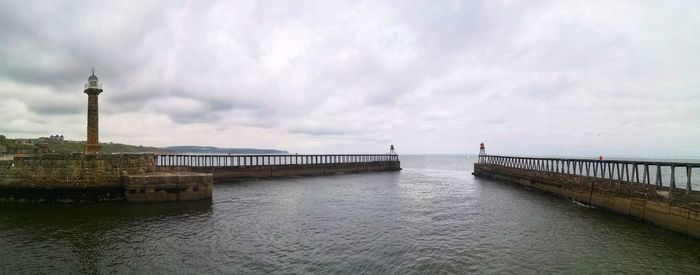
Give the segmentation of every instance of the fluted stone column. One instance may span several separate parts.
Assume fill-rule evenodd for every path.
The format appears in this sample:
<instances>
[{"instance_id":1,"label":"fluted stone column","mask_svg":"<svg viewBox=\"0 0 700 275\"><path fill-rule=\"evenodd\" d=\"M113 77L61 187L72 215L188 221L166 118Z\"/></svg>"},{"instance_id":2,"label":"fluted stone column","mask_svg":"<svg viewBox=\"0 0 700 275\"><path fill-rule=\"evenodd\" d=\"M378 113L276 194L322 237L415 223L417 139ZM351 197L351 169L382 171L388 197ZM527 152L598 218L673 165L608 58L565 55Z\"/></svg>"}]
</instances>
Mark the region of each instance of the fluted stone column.
<instances>
[{"instance_id":1,"label":"fluted stone column","mask_svg":"<svg viewBox=\"0 0 700 275\"><path fill-rule=\"evenodd\" d=\"M99 144L99 131L98 108L98 95L104 90L96 88L87 88L84 92L88 94L88 98L87 139L87 143L85 149L85 154L98 154L101 148Z\"/></svg>"}]
</instances>

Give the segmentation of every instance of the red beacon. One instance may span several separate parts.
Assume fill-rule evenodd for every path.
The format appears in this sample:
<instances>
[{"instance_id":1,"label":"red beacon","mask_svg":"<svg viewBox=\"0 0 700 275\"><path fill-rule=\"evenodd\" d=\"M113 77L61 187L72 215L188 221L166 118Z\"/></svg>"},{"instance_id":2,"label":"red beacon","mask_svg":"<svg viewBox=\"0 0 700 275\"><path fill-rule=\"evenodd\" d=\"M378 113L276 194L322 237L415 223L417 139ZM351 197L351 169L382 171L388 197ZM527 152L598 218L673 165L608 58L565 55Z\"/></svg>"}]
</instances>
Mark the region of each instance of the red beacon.
<instances>
[{"instance_id":1,"label":"red beacon","mask_svg":"<svg viewBox=\"0 0 700 275\"><path fill-rule=\"evenodd\" d=\"M598 157L598 160L601 161L603 160L603 156L602 155Z\"/></svg>"},{"instance_id":2,"label":"red beacon","mask_svg":"<svg viewBox=\"0 0 700 275\"><path fill-rule=\"evenodd\" d=\"M485 147L484 143L480 143L480 149L478 157L478 163L483 163L484 161L483 157L486 155L485 148Z\"/></svg>"}]
</instances>

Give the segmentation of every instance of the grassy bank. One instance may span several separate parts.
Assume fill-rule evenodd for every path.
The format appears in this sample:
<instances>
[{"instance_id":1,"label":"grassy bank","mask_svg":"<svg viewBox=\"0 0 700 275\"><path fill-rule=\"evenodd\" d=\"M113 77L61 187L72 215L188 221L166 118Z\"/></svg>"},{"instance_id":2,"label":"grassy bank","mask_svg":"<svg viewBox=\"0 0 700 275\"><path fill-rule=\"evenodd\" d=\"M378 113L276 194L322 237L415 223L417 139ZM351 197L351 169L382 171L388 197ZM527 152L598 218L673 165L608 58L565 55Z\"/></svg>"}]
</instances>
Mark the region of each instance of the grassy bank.
<instances>
[{"instance_id":1,"label":"grassy bank","mask_svg":"<svg viewBox=\"0 0 700 275\"><path fill-rule=\"evenodd\" d=\"M0 151L6 151L1 153L12 153L21 152L25 154L38 153L75 153L84 151L85 143L84 141L54 140L39 140L33 144L26 139L22 139L23 142L20 143L14 139L5 139L0 141ZM154 147L140 146L116 143L101 143L102 147L102 153L107 154L125 152L131 153L140 152L157 152L162 153L167 151Z\"/></svg>"}]
</instances>

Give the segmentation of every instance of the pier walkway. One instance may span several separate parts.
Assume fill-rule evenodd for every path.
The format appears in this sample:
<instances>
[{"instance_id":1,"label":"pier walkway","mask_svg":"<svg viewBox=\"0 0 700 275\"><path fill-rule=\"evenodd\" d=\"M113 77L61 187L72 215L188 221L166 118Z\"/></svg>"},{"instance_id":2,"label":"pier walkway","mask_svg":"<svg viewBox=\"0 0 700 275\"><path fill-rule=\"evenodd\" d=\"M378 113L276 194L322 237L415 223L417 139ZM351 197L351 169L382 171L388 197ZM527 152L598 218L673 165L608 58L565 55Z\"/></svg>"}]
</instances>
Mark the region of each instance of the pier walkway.
<instances>
[{"instance_id":1,"label":"pier walkway","mask_svg":"<svg viewBox=\"0 0 700 275\"><path fill-rule=\"evenodd\" d=\"M607 160L581 159L524 157L489 155L479 155L478 163L494 165L529 170L591 177L610 180L619 183L629 183L652 184L658 187L666 187L676 189L682 189L689 193L693 190L700 190L700 163L663 162L653 161Z\"/></svg>"},{"instance_id":2,"label":"pier walkway","mask_svg":"<svg viewBox=\"0 0 700 275\"><path fill-rule=\"evenodd\" d=\"M573 199L580 202L643 220L665 228L700 238L700 170L700 163L644 161L525 157L494 155L485 155L482 144L482 152L479 156L478 162L474 164L474 176L514 183Z\"/></svg>"},{"instance_id":3,"label":"pier walkway","mask_svg":"<svg viewBox=\"0 0 700 275\"><path fill-rule=\"evenodd\" d=\"M314 155L223 155L167 154L169 155L154 155L154 161L156 170L161 172L174 171L209 173L213 175L214 183L223 182L273 178L328 175L361 172L394 171L401 170L399 156L395 154L336 154Z\"/></svg>"},{"instance_id":4,"label":"pier walkway","mask_svg":"<svg viewBox=\"0 0 700 275\"><path fill-rule=\"evenodd\" d=\"M245 166L272 165L296 165L319 164L367 163L378 162L390 162L399 161L398 155L394 154L334 154L312 155L272 155L268 154L246 155L209 155L187 154L165 154L163 155L154 155L155 165L158 167L179 167L183 166L192 167L222 167Z\"/></svg>"}]
</instances>

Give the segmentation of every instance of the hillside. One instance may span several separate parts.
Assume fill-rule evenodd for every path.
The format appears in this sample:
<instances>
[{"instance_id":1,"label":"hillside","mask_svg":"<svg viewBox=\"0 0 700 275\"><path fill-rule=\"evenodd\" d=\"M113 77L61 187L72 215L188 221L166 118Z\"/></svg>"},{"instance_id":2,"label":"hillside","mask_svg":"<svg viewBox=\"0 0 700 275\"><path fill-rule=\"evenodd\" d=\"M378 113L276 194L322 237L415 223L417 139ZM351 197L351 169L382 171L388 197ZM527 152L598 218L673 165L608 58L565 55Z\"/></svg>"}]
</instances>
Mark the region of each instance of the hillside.
<instances>
[{"instance_id":1,"label":"hillside","mask_svg":"<svg viewBox=\"0 0 700 275\"><path fill-rule=\"evenodd\" d=\"M242 148L222 148L207 146L178 146L164 147L160 148L156 147L140 146L116 143L102 143L102 154L148 152L170 154L184 153L197 154L288 154L287 151L268 149ZM75 153L84 151L85 141L79 141L61 140L49 138L38 138L36 139L0 139L0 154L13 154L20 153L25 154L48 153Z\"/></svg>"},{"instance_id":2,"label":"hillside","mask_svg":"<svg viewBox=\"0 0 700 275\"><path fill-rule=\"evenodd\" d=\"M101 143L102 147L102 153L106 154L119 153L150 152L160 152L164 154L165 150L159 148L153 147L141 146L124 144L116 143ZM60 153L82 152L85 145L85 141L62 141L58 142L48 142L48 148L51 152Z\"/></svg>"},{"instance_id":3,"label":"hillside","mask_svg":"<svg viewBox=\"0 0 700 275\"><path fill-rule=\"evenodd\" d=\"M85 141L54 140L42 138L40 139L4 139L0 140L0 154L11 154L20 153L24 154L47 153L74 153L84 151ZM139 146L115 143L101 143L102 147L102 153L107 154L125 152L157 152L164 153L165 150L154 147Z\"/></svg>"}]
</instances>

